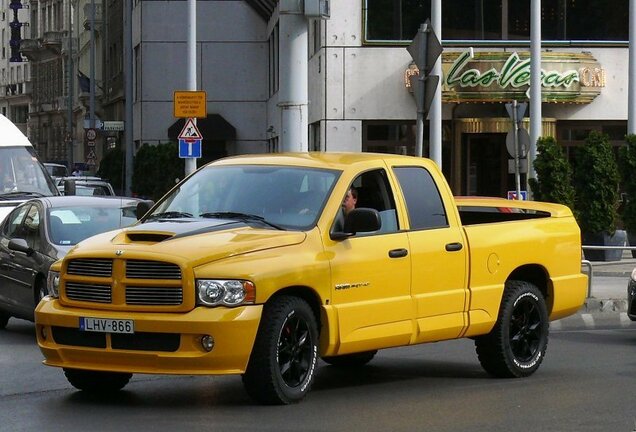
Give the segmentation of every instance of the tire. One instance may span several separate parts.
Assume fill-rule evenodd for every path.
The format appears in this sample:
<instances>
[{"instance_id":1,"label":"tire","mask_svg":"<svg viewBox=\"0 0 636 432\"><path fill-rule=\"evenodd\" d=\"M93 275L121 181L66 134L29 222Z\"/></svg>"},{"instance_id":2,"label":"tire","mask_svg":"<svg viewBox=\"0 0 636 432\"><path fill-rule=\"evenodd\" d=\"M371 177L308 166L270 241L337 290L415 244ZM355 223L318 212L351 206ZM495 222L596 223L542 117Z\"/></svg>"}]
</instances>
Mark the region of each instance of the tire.
<instances>
[{"instance_id":1,"label":"tire","mask_svg":"<svg viewBox=\"0 0 636 432\"><path fill-rule=\"evenodd\" d=\"M91 393L109 393L118 391L127 385L133 375L129 373L106 372L71 369L64 368L64 373L68 381L77 389Z\"/></svg>"},{"instance_id":2,"label":"tire","mask_svg":"<svg viewBox=\"0 0 636 432\"><path fill-rule=\"evenodd\" d=\"M1 311L0 312L0 330L3 329L5 329L7 325L10 318L10 315L5 312Z\"/></svg>"},{"instance_id":3,"label":"tire","mask_svg":"<svg viewBox=\"0 0 636 432\"><path fill-rule=\"evenodd\" d=\"M487 335L476 338L475 343L477 354L482 367L492 376L503 378L515 378L529 376L538 369L544 358L548 343L549 325L547 309L543 295L535 285L524 281L508 281L506 284L497 322L491 332Z\"/></svg>"},{"instance_id":4,"label":"tire","mask_svg":"<svg viewBox=\"0 0 636 432\"><path fill-rule=\"evenodd\" d=\"M262 404L277 405L295 403L303 399L309 391L313 382L318 355L318 331L317 320L308 303L298 297L282 296L272 300L265 306L254 345L246 371L242 378L246 391L253 399Z\"/></svg>"},{"instance_id":5,"label":"tire","mask_svg":"<svg viewBox=\"0 0 636 432\"><path fill-rule=\"evenodd\" d=\"M370 362L373 359L377 352L377 350L363 352L336 356L332 356L322 357L322 360L331 365L338 367L358 367L363 366Z\"/></svg>"}]
</instances>

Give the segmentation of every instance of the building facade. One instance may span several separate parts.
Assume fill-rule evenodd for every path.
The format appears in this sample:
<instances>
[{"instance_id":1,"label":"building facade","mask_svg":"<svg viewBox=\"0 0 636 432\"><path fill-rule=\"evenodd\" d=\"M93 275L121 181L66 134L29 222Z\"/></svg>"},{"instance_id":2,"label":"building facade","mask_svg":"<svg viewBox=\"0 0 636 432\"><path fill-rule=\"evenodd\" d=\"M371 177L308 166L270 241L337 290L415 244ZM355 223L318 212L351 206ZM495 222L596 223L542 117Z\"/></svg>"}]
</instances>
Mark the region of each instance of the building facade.
<instances>
[{"instance_id":1,"label":"building facade","mask_svg":"<svg viewBox=\"0 0 636 432\"><path fill-rule=\"evenodd\" d=\"M416 107L410 82L417 71L406 48L430 13L430 0L323 0L329 7L329 19L307 19L306 45L308 149L320 151L365 151L415 154L416 132ZM442 57L442 168L456 194L505 196L514 186L514 175L510 173L507 137L512 125L505 104L528 101L530 18L530 2L503 0L443 0L442 5ZM281 113L286 102L281 97L281 17L281 0L197 0L196 60L197 89L206 91L208 118L198 120L206 160L228 155L280 151ZM608 3L596 0L542 0L542 135L553 135L571 157L591 129L608 133L614 145L621 145L627 129L628 2ZM85 137L86 119L90 116L89 93L74 77L90 75L90 36L88 17L92 0L33 0L30 5L32 23L21 52L31 61L21 71L23 78L31 77L33 89L28 115L29 135L47 160L63 159L65 138L72 137L72 160L98 163L105 149L124 140L121 128L100 131L95 147L89 147ZM183 0L136 0L132 2L133 116L132 133L135 146L175 141L185 121L174 117L173 95L175 90L187 90L187 2ZM124 114L123 0L99 0L96 5L95 117L102 122L122 122ZM65 37L67 2L72 1L72 38ZM69 95L68 85L67 51L73 60L72 84ZM72 125L68 128L64 100L72 100ZM0 96L0 108L10 111L10 98ZM64 39L76 40L77 49L65 50ZM3 88L12 83L8 66ZM426 129L424 152L429 148ZM528 111L522 124L528 128Z\"/></svg>"}]
</instances>

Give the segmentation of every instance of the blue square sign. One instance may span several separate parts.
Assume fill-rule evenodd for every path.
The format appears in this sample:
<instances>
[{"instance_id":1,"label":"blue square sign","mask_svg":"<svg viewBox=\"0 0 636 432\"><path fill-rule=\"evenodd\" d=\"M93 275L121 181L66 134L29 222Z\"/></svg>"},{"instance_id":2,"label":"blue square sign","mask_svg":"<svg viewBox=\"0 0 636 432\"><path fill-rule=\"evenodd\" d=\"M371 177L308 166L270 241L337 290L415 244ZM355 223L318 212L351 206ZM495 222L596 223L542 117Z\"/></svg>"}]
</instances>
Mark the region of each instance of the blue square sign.
<instances>
[{"instance_id":1,"label":"blue square sign","mask_svg":"<svg viewBox=\"0 0 636 432\"><path fill-rule=\"evenodd\" d=\"M179 139L179 158L202 158L202 140L198 139L196 140L189 140Z\"/></svg>"}]
</instances>

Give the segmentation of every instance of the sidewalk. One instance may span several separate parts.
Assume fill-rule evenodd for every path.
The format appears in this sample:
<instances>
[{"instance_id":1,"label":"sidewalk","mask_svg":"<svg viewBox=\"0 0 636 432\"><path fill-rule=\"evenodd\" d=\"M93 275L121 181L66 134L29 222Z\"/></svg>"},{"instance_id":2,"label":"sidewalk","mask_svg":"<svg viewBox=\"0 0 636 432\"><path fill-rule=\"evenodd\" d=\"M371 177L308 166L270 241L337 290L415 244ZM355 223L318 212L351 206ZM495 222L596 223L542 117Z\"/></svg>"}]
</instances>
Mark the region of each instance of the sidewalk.
<instances>
[{"instance_id":1,"label":"sidewalk","mask_svg":"<svg viewBox=\"0 0 636 432\"><path fill-rule=\"evenodd\" d=\"M592 269L590 295L581 309L577 314L551 323L551 329L558 330L602 328L636 328L636 322L632 322L627 316L627 286L631 273L636 267L636 258L632 257L631 251L624 251L621 261L603 262L591 261ZM588 268L583 265L583 271L587 272Z\"/></svg>"}]
</instances>

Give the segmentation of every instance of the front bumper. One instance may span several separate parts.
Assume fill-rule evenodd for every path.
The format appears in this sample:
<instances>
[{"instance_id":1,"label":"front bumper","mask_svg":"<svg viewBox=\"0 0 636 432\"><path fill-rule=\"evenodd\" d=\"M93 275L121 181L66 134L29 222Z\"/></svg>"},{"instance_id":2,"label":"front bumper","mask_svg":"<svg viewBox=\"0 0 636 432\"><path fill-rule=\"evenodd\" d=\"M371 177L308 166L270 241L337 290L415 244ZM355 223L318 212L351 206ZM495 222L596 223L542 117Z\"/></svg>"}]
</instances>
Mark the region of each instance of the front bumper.
<instances>
[{"instance_id":1,"label":"front bumper","mask_svg":"<svg viewBox=\"0 0 636 432\"><path fill-rule=\"evenodd\" d=\"M104 371L156 374L239 374L245 371L257 332L262 310L262 305L245 306L234 308L212 308L198 307L187 313L137 313L65 307L56 299L46 298L38 304L35 314L37 342L45 358L44 364L58 367ZM134 320L135 334L123 335L79 331L79 317L90 317ZM201 346L201 339L205 334L214 337L214 347L209 353Z\"/></svg>"}]
</instances>

